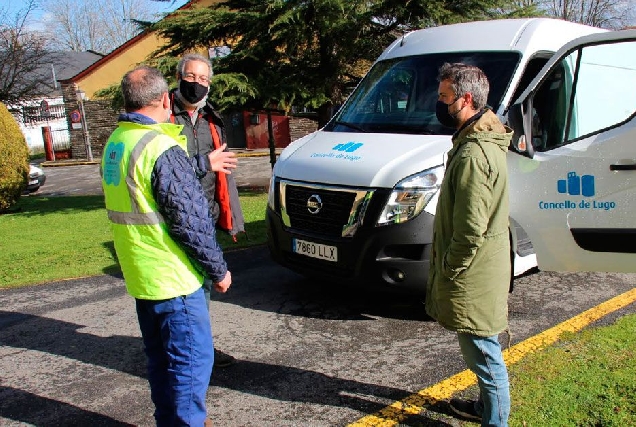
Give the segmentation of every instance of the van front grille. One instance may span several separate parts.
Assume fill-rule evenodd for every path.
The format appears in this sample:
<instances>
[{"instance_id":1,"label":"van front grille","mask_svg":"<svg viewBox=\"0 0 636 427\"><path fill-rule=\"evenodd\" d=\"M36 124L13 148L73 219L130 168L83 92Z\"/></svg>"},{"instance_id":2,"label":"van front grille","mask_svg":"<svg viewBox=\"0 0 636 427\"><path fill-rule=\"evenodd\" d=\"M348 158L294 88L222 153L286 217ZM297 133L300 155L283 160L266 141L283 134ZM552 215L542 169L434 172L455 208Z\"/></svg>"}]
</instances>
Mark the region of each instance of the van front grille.
<instances>
[{"instance_id":1,"label":"van front grille","mask_svg":"<svg viewBox=\"0 0 636 427\"><path fill-rule=\"evenodd\" d=\"M354 201L356 197L356 192L333 190L292 185L286 185L285 200L286 211L290 221L290 226L294 229L314 233L319 233L327 237L341 237L344 226L349 222ZM310 197L313 201L320 200L321 206L315 213L311 213L308 204Z\"/></svg>"}]
</instances>

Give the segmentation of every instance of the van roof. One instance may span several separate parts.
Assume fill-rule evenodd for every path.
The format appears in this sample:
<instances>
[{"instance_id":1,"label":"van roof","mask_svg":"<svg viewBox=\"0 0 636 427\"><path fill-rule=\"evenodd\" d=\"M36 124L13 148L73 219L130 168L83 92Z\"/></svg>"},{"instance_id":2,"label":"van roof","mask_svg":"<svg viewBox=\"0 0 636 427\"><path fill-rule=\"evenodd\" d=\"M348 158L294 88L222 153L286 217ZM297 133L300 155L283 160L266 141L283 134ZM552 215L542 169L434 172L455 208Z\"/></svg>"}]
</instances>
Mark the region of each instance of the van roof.
<instances>
[{"instance_id":1,"label":"van roof","mask_svg":"<svg viewBox=\"0 0 636 427\"><path fill-rule=\"evenodd\" d=\"M532 54L539 51L556 51L564 44L575 38L593 33L607 31L602 29L557 19L545 18L529 18L527 19L507 19L469 22L428 28L410 32L399 38L388 47L378 59L382 60L395 57L447 52L486 51L518 51Z\"/></svg>"}]
</instances>

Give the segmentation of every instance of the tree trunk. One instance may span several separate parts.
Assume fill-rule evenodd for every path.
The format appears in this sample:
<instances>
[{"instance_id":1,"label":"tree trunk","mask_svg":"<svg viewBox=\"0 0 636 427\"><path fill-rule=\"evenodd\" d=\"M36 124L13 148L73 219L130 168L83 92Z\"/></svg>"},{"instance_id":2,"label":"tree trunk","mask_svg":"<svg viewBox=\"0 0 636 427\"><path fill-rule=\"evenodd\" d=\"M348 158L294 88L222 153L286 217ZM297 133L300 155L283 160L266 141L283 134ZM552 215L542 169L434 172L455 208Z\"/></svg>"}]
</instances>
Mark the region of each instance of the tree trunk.
<instances>
[{"instance_id":1,"label":"tree trunk","mask_svg":"<svg viewBox=\"0 0 636 427\"><path fill-rule=\"evenodd\" d=\"M319 129L325 126L329 121L331 119L332 107L331 103L325 103L318 108L318 127Z\"/></svg>"}]
</instances>

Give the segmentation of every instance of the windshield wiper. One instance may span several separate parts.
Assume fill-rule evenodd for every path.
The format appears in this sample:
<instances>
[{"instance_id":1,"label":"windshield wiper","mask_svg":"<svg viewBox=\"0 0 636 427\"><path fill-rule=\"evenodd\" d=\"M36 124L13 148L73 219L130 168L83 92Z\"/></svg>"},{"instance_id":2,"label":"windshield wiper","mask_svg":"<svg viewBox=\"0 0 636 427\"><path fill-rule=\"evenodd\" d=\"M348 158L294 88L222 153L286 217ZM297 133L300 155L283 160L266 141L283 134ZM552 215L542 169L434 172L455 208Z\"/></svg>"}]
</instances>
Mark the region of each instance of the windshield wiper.
<instances>
[{"instance_id":1,"label":"windshield wiper","mask_svg":"<svg viewBox=\"0 0 636 427\"><path fill-rule=\"evenodd\" d=\"M342 125L361 132L367 133L368 131L365 129L355 124L343 121L335 121L334 123L337 125Z\"/></svg>"}]
</instances>

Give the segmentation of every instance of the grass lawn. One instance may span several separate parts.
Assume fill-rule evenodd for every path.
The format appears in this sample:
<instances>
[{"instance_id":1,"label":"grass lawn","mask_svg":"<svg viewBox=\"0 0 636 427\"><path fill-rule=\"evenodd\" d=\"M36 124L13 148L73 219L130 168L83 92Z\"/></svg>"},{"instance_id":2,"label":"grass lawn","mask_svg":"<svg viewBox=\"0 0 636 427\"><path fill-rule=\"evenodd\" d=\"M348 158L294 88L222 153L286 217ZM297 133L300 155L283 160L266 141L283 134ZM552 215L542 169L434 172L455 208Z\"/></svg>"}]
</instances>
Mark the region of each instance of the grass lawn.
<instances>
[{"instance_id":1,"label":"grass lawn","mask_svg":"<svg viewBox=\"0 0 636 427\"><path fill-rule=\"evenodd\" d=\"M608 327L592 328L576 334L570 334L553 346L530 356L510 369L512 405L510 425L527 426L636 426L636 365L633 360L636 355L636 315L627 315Z\"/></svg>"},{"instance_id":2,"label":"grass lawn","mask_svg":"<svg viewBox=\"0 0 636 427\"><path fill-rule=\"evenodd\" d=\"M510 379L510 391L511 407L509 425L527 427L551 427L590 426L617 427L636 426L636 365L633 360L636 355L636 315L629 314L620 318L612 325L585 329L579 332L565 334L554 344L535 353L530 354L508 368ZM464 399L476 399L480 392L476 384L454 396ZM459 421L456 425L466 427L480 426L477 422Z\"/></svg>"},{"instance_id":3,"label":"grass lawn","mask_svg":"<svg viewBox=\"0 0 636 427\"><path fill-rule=\"evenodd\" d=\"M0 215L0 266L0 288L12 287L94 275L115 273L120 271L115 255L110 226L106 214L103 196L47 197L22 197L11 213ZM268 194L242 192L240 198L246 222L246 234L240 233L236 243L225 232L218 232L217 237L224 251L266 243L265 221L264 217Z\"/></svg>"}]
</instances>

